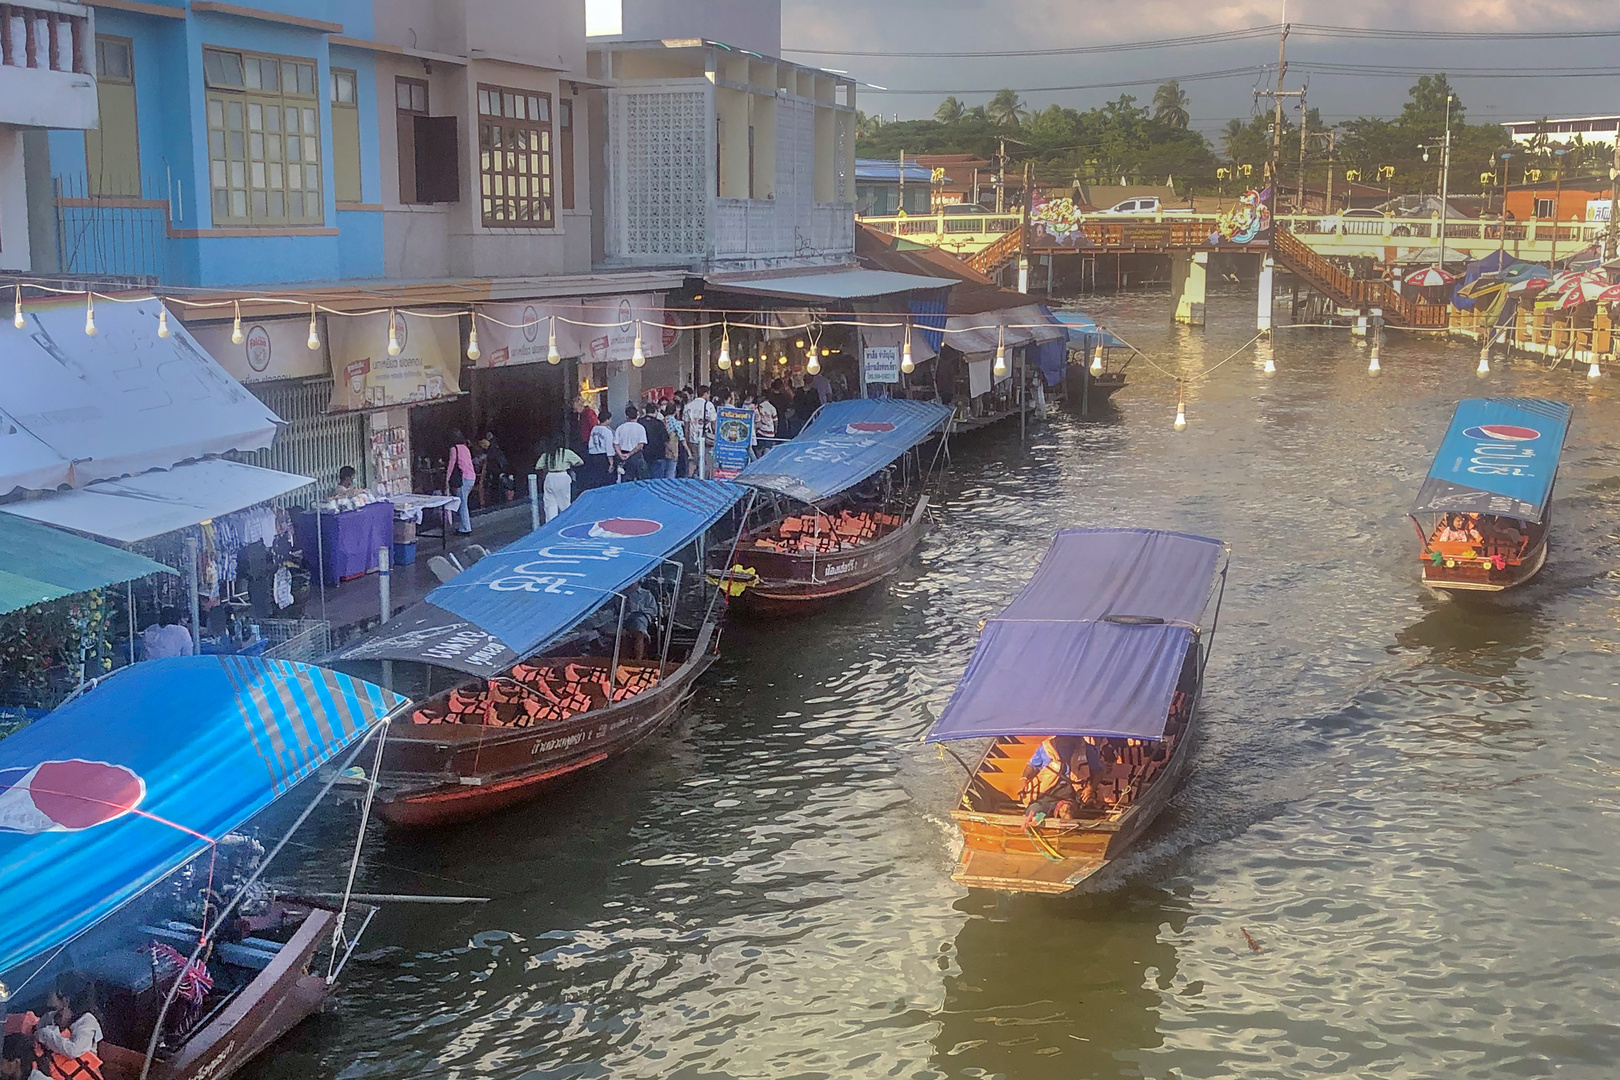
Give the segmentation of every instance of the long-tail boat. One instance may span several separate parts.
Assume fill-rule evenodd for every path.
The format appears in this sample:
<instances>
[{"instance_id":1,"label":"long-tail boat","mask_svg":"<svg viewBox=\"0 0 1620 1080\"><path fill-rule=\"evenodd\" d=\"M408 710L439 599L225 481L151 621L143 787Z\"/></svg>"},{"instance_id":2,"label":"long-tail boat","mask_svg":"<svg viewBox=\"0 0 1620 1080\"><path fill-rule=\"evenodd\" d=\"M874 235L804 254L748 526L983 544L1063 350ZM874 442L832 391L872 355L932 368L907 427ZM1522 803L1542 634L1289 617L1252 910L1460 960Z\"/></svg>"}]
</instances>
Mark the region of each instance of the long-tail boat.
<instances>
[{"instance_id":1,"label":"long-tail boat","mask_svg":"<svg viewBox=\"0 0 1620 1080\"><path fill-rule=\"evenodd\" d=\"M753 513L745 517L732 563L722 560L729 553L718 546L711 552L710 575L734 592L733 606L739 613L776 615L812 612L836 599L876 585L905 562L926 532L928 499L924 487L931 468L925 466L918 447L948 424L954 412L946 405L922 401L867 399L832 402L820 408L796 438L773 448L742 470L735 481L762 494Z\"/></svg>"},{"instance_id":2,"label":"long-tail boat","mask_svg":"<svg viewBox=\"0 0 1620 1080\"><path fill-rule=\"evenodd\" d=\"M292 833L266 855L258 840L238 832L274 803L294 796L319 769L331 772L374 742L406 699L345 675L293 662L233 657L187 657L146 662L121 670L0 744L0 964L8 1032L27 1029L59 975L70 971L92 989L105 1037L94 1052L107 1080L219 1080L234 1073L324 1004L375 909L368 905L283 900L267 889L260 878Z\"/></svg>"},{"instance_id":3,"label":"long-tail boat","mask_svg":"<svg viewBox=\"0 0 1620 1080\"><path fill-rule=\"evenodd\" d=\"M1456 406L1451 422L1410 513L1421 543L1420 563L1423 582L1436 590L1497 592L1523 584L1539 573L1547 558L1551 498L1572 409L1564 402L1524 398L1465 399Z\"/></svg>"},{"instance_id":4,"label":"long-tail boat","mask_svg":"<svg viewBox=\"0 0 1620 1080\"><path fill-rule=\"evenodd\" d=\"M591 490L540 530L482 559L335 657L343 664L387 662L386 684L397 678L421 704L395 722L388 736L378 795L381 815L395 825L430 825L465 820L536 798L548 784L624 752L670 721L718 652L719 593L705 595L697 564L673 557L698 543L747 491L729 482L666 479L624 483Z\"/></svg>"},{"instance_id":5,"label":"long-tail boat","mask_svg":"<svg viewBox=\"0 0 1620 1080\"><path fill-rule=\"evenodd\" d=\"M963 842L955 880L974 888L1044 894L1068 893L1128 849L1173 796L1189 765L1206 665L1218 615L1228 555L1224 544L1204 537L1136 528L1060 531L1028 584L1000 616L987 622L961 682L927 737L930 742L990 739L968 777L953 815ZM1202 619L1213 597L1215 610L1206 634Z\"/></svg>"},{"instance_id":6,"label":"long-tail boat","mask_svg":"<svg viewBox=\"0 0 1620 1080\"><path fill-rule=\"evenodd\" d=\"M1128 344L1082 311L1053 311L1054 316L1068 332L1068 362L1065 367L1064 400L1067 405L1088 412L1106 406L1114 394L1125 387L1126 370L1135 352L1121 362L1113 359L1109 350L1129 348Z\"/></svg>"}]
</instances>

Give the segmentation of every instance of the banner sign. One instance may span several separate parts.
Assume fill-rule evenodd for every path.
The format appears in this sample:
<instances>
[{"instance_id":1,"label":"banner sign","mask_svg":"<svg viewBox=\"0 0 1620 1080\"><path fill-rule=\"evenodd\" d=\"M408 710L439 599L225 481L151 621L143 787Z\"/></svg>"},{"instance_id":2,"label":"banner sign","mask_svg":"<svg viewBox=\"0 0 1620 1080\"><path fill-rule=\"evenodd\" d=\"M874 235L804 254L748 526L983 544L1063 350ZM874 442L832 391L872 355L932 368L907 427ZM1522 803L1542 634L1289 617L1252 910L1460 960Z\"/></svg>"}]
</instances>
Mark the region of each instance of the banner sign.
<instances>
[{"instance_id":1,"label":"banner sign","mask_svg":"<svg viewBox=\"0 0 1620 1080\"><path fill-rule=\"evenodd\" d=\"M521 302L477 305L481 358L472 365L483 369L542 362L547 362L553 324L559 355L564 358L580 357L585 351L584 337L591 330L574 324L587 320L579 302L570 300L561 302Z\"/></svg>"},{"instance_id":2,"label":"banner sign","mask_svg":"<svg viewBox=\"0 0 1620 1080\"><path fill-rule=\"evenodd\" d=\"M876 346L868 345L864 348L865 368L865 378L868 383L899 383L901 348L897 346Z\"/></svg>"},{"instance_id":3,"label":"banner sign","mask_svg":"<svg viewBox=\"0 0 1620 1080\"><path fill-rule=\"evenodd\" d=\"M232 323L188 326L192 336L228 373L242 383L324 375L327 371L325 348L309 349L307 345L309 324L307 318L243 320L244 341L239 345L231 342Z\"/></svg>"},{"instance_id":4,"label":"banner sign","mask_svg":"<svg viewBox=\"0 0 1620 1080\"><path fill-rule=\"evenodd\" d=\"M432 401L459 395L461 349L459 320L394 313L395 338L402 349L397 356L388 354L390 316L387 312L373 315L332 319L327 326L334 388L329 411L365 410Z\"/></svg>"},{"instance_id":5,"label":"banner sign","mask_svg":"<svg viewBox=\"0 0 1620 1080\"><path fill-rule=\"evenodd\" d=\"M666 332L659 324L666 322L663 293L585 299L580 302L581 314L579 321L590 324L579 329L583 342L583 359L592 362L628 361L632 358L639 322L644 357L662 356L678 332Z\"/></svg>"},{"instance_id":6,"label":"banner sign","mask_svg":"<svg viewBox=\"0 0 1620 1080\"><path fill-rule=\"evenodd\" d=\"M715 479L730 479L736 477L750 462L750 450L753 444L755 416L750 410L734 406L725 406L718 409L717 431L715 445Z\"/></svg>"}]
</instances>

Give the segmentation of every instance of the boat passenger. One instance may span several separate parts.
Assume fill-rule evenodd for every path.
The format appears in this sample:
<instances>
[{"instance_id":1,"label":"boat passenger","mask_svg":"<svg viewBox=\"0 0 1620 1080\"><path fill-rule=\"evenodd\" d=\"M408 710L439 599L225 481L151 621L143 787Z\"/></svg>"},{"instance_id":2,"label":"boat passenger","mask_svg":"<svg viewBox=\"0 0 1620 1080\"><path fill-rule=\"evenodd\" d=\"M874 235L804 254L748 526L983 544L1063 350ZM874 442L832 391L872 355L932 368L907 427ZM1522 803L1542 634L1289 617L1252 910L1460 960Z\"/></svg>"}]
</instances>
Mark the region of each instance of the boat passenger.
<instances>
[{"instance_id":1,"label":"boat passenger","mask_svg":"<svg viewBox=\"0 0 1620 1080\"><path fill-rule=\"evenodd\" d=\"M1082 742L1077 736L1052 736L1043 741L1032 755L1023 773L1023 782L1020 793L1021 801L1027 806L1049 796L1060 796L1073 790L1074 757Z\"/></svg>"},{"instance_id":2,"label":"boat passenger","mask_svg":"<svg viewBox=\"0 0 1620 1080\"><path fill-rule=\"evenodd\" d=\"M48 999L51 1010L41 1018L34 1032L39 1068L49 1080L102 1080L102 1062L96 1051L105 1035L95 1014L93 984L79 972L65 971L60 974Z\"/></svg>"},{"instance_id":3,"label":"boat passenger","mask_svg":"<svg viewBox=\"0 0 1620 1080\"><path fill-rule=\"evenodd\" d=\"M1470 525L1466 516L1459 513L1449 515L1437 538L1440 542L1476 542L1480 540L1480 533Z\"/></svg>"},{"instance_id":4,"label":"boat passenger","mask_svg":"<svg viewBox=\"0 0 1620 1080\"><path fill-rule=\"evenodd\" d=\"M653 624L659 613L657 600L645 586L638 582L627 592L624 622L624 631L628 639L627 655L633 660L642 660L646 658L651 639Z\"/></svg>"},{"instance_id":5,"label":"boat passenger","mask_svg":"<svg viewBox=\"0 0 1620 1080\"><path fill-rule=\"evenodd\" d=\"M191 634L184 624L179 609L171 604L162 608L157 623L146 628L141 634L147 660L192 655L193 645Z\"/></svg>"},{"instance_id":6,"label":"boat passenger","mask_svg":"<svg viewBox=\"0 0 1620 1080\"><path fill-rule=\"evenodd\" d=\"M50 1080L37 1068L35 1043L30 1035L21 1033L11 1033L4 1036L3 1043L0 1047L0 1080Z\"/></svg>"}]
</instances>

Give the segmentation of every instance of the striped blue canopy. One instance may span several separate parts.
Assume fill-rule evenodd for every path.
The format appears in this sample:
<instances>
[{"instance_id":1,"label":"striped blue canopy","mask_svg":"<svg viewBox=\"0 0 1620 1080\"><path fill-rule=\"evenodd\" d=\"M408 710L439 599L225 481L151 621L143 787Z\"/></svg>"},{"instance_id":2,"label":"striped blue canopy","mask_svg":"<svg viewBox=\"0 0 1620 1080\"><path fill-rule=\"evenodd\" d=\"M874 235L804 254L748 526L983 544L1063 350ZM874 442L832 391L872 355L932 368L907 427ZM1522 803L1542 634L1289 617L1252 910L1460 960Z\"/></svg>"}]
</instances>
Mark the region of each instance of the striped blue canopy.
<instances>
[{"instance_id":1,"label":"striped blue canopy","mask_svg":"<svg viewBox=\"0 0 1620 1080\"><path fill-rule=\"evenodd\" d=\"M264 809L362 737L407 699L346 675L293 662L236 657L185 657L138 663L0 743L0 966L0 975L63 945L134 898Z\"/></svg>"}]
</instances>

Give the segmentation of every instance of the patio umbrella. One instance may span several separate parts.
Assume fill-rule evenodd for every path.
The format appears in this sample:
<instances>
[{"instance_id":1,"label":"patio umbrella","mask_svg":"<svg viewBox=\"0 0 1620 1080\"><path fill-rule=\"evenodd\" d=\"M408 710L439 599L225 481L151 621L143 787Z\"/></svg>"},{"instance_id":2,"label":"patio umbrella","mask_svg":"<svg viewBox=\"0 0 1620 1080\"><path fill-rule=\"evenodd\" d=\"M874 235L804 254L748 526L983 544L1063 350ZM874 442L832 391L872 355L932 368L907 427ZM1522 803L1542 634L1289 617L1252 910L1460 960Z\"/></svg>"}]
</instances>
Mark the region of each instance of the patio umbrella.
<instances>
[{"instance_id":1,"label":"patio umbrella","mask_svg":"<svg viewBox=\"0 0 1620 1080\"><path fill-rule=\"evenodd\" d=\"M1610 286L1592 299L1601 303L1620 303L1620 284L1616 284Z\"/></svg>"},{"instance_id":2,"label":"patio umbrella","mask_svg":"<svg viewBox=\"0 0 1620 1080\"><path fill-rule=\"evenodd\" d=\"M1561 309L1572 308L1596 299L1613 286L1603 271L1588 270L1567 279L1558 294L1557 306Z\"/></svg>"},{"instance_id":3,"label":"patio umbrella","mask_svg":"<svg viewBox=\"0 0 1620 1080\"><path fill-rule=\"evenodd\" d=\"M1553 293L1561 293L1574 281L1581 276L1584 271L1566 268L1558 271L1551 276L1548 287Z\"/></svg>"},{"instance_id":4,"label":"patio umbrella","mask_svg":"<svg viewBox=\"0 0 1620 1080\"><path fill-rule=\"evenodd\" d=\"M1437 267L1430 266L1421 268L1407 275L1404 279L1406 284L1419 287L1441 286L1451 284L1457 280L1457 276Z\"/></svg>"}]
</instances>

